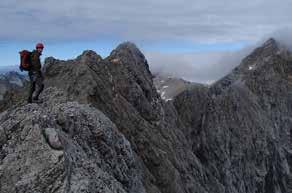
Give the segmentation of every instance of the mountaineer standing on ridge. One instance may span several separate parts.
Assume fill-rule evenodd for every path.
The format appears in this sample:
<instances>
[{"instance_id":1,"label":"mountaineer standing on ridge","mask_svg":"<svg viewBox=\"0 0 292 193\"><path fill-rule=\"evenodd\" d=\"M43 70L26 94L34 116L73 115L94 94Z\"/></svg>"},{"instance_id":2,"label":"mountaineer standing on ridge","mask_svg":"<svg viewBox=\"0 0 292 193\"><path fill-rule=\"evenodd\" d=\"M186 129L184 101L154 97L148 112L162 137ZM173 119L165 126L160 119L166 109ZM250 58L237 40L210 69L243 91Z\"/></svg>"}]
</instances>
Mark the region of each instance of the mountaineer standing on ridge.
<instances>
[{"instance_id":1,"label":"mountaineer standing on ridge","mask_svg":"<svg viewBox=\"0 0 292 193\"><path fill-rule=\"evenodd\" d=\"M36 49L31 52L24 50L20 52L19 52L21 57L20 70L23 71L23 70L28 71L29 78L31 83L29 92L28 103L36 102L40 102L38 97L43 90L44 88L43 79L43 75L41 70L41 66L40 57L42 53L44 46L41 42L36 44ZM33 95L35 91L36 91L35 95Z\"/></svg>"}]
</instances>

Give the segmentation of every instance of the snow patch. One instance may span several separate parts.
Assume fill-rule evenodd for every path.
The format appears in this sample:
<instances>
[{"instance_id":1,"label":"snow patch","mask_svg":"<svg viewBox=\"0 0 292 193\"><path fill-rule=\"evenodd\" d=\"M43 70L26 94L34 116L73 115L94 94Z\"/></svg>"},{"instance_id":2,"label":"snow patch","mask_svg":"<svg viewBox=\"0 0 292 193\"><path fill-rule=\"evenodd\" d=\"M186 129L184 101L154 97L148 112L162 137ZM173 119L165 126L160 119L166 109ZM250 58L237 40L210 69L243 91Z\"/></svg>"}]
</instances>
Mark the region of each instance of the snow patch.
<instances>
[{"instance_id":1,"label":"snow patch","mask_svg":"<svg viewBox=\"0 0 292 193\"><path fill-rule=\"evenodd\" d=\"M172 98L168 98L166 95L166 91L161 90L157 89L157 93L159 93L161 97L161 99L167 102L168 101L174 100ZM165 89L169 87L170 86L163 86L162 89Z\"/></svg>"},{"instance_id":2,"label":"snow patch","mask_svg":"<svg viewBox=\"0 0 292 193\"><path fill-rule=\"evenodd\" d=\"M164 90L161 94L162 99L166 100L164 99L166 99L165 96L165 92Z\"/></svg>"}]
</instances>

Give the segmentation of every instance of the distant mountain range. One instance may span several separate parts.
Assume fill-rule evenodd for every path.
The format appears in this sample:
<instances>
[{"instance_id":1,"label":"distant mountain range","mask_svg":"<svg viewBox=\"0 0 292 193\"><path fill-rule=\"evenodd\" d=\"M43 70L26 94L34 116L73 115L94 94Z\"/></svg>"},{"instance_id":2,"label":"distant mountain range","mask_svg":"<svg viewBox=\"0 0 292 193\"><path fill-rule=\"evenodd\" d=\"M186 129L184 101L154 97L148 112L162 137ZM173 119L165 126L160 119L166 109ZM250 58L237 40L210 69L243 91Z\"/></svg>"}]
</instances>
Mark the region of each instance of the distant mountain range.
<instances>
[{"instance_id":1,"label":"distant mountain range","mask_svg":"<svg viewBox=\"0 0 292 193\"><path fill-rule=\"evenodd\" d=\"M1 66L0 64L0 74L4 74L11 71L19 72L20 74L20 71L18 67L19 66L14 65L16 66Z\"/></svg>"}]
</instances>

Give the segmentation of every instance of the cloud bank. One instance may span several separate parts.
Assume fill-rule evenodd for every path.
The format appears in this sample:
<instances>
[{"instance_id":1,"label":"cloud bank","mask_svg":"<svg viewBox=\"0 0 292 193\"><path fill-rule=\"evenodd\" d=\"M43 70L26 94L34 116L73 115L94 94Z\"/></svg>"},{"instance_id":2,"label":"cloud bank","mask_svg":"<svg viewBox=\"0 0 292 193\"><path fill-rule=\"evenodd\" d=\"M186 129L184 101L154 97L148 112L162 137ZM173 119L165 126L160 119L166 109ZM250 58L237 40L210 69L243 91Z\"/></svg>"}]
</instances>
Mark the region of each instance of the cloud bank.
<instances>
[{"instance_id":1,"label":"cloud bank","mask_svg":"<svg viewBox=\"0 0 292 193\"><path fill-rule=\"evenodd\" d=\"M11 40L39 39L48 40L60 40L91 39L101 37L117 37L124 39L135 41L178 40L183 40L195 42L215 42L254 41L267 34L280 28L292 27L292 11L291 13L292 1L286 0L279 2L272 0L240 0L236 1L228 0L215 1L195 0L149 0L145 1L127 0L120 1L108 0L88 0L84 1L74 0L66 0L62 1L54 0L30 0L26 1L20 0L11 0L7 1L0 1L0 26L6 26L0 29L0 41Z\"/></svg>"},{"instance_id":2,"label":"cloud bank","mask_svg":"<svg viewBox=\"0 0 292 193\"><path fill-rule=\"evenodd\" d=\"M192 53L188 53L168 54L156 52L151 52L145 53L149 61L151 69L153 73L159 73L176 77L183 78L190 81L209 84L215 82L229 73L237 66L238 66L243 58L247 56L256 48L262 45L267 40L272 37L282 46L286 47L292 51L292 28L283 28L270 33L257 40L254 44L249 45L241 49L236 51L224 52L206 52L200 53L196 52Z\"/></svg>"},{"instance_id":3,"label":"cloud bank","mask_svg":"<svg viewBox=\"0 0 292 193\"><path fill-rule=\"evenodd\" d=\"M207 84L210 84L218 80L229 73L234 68L239 65L241 60L248 54L252 51L253 47L247 47L239 51L229 52L216 52L194 53L190 53L168 54L156 52L147 52L145 55L149 62L152 73L157 73L169 76L175 77L182 78L189 81Z\"/></svg>"}]
</instances>

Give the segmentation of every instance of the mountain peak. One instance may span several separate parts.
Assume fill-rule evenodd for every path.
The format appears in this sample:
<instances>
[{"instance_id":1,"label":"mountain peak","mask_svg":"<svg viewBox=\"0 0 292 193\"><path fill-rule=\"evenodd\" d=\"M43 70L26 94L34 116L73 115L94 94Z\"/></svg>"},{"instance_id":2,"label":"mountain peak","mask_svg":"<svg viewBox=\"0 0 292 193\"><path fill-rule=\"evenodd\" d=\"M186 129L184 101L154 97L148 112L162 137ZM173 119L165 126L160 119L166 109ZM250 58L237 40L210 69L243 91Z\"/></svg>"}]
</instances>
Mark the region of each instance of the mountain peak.
<instances>
[{"instance_id":1,"label":"mountain peak","mask_svg":"<svg viewBox=\"0 0 292 193\"><path fill-rule=\"evenodd\" d=\"M122 43L117 46L116 50L125 49L129 49L133 51L139 51L140 53L140 51L136 45L135 43L128 41L126 41Z\"/></svg>"},{"instance_id":2,"label":"mountain peak","mask_svg":"<svg viewBox=\"0 0 292 193\"><path fill-rule=\"evenodd\" d=\"M84 50L86 51L82 51L84 52L76 58L77 60L86 61L89 59L90 59L99 61L103 58L94 51L92 50Z\"/></svg>"},{"instance_id":3,"label":"mountain peak","mask_svg":"<svg viewBox=\"0 0 292 193\"><path fill-rule=\"evenodd\" d=\"M268 39L266 42L265 42L258 48L254 50L250 56L257 56L261 55L265 57L278 54L278 53L280 50L280 44L273 38Z\"/></svg>"},{"instance_id":4,"label":"mountain peak","mask_svg":"<svg viewBox=\"0 0 292 193\"><path fill-rule=\"evenodd\" d=\"M271 69L278 68L280 64L282 65L286 63L289 57L290 53L287 48L286 48L273 38L270 38L260 46L252 51L248 56L244 58L241 62L232 72L215 83L212 88L216 94L220 94L224 90L234 84L240 82L248 80L256 80L259 76L264 77L268 77L268 71L272 71L273 73L277 72Z\"/></svg>"},{"instance_id":5,"label":"mountain peak","mask_svg":"<svg viewBox=\"0 0 292 193\"><path fill-rule=\"evenodd\" d=\"M273 38L269 38L263 45L263 47L273 47L278 46L278 42Z\"/></svg>"},{"instance_id":6,"label":"mountain peak","mask_svg":"<svg viewBox=\"0 0 292 193\"><path fill-rule=\"evenodd\" d=\"M264 42L262 46L255 50L255 51L260 50L262 55L267 56L277 55L287 59L291 56L291 54L288 48L284 43L273 38L269 38L265 43ZM256 52L254 53L258 54L260 53Z\"/></svg>"},{"instance_id":7,"label":"mountain peak","mask_svg":"<svg viewBox=\"0 0 292 193\"><path fill-rule=\"evenodd\" d=\"M280 43L275 39L274 38L270 38L259 47L255 49L252 53L242 60L242 61L239 67L244 65L245 64L249 65L249 66L253 63L258 63L262 60L264 61L260 62L264 65L268 64L269 63L268 61L275 56L279 56L282 58L288 59L290 53L287 47Z\"/></svg>"},{"instance_id":8,"label":"mountain peak","mask_svg":"<svg viewBox=\"0 0 292 193\"><path fill-rule=\"evenodd\" d=\"M145 57L139 49L135 44L129 41L127 41L118 45L117 48L112 51L109 57L110 58L123 58L127 57L134 58L136 60L143 60L144 63Z\"/></svg>"},{"instance_id":9,"label":"mountain peak","mask_svg":"<svg viewBox=\"0 0 292 193\"><path fill-rule=\"evenodd\" d=\"M114 49L109 56L105 59L111 62L111 63L118 64L125 66L127 66L138 73L141 72L146 72L147 76L151 79L152 79L152 75L149 69L149 66L147 61L144 55L134 43L127 41L126 42L119 44L116 49Z\"/></svg>"}]
</instances>

